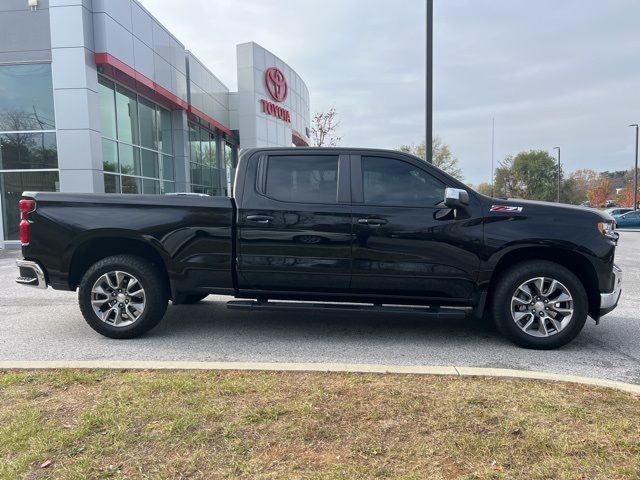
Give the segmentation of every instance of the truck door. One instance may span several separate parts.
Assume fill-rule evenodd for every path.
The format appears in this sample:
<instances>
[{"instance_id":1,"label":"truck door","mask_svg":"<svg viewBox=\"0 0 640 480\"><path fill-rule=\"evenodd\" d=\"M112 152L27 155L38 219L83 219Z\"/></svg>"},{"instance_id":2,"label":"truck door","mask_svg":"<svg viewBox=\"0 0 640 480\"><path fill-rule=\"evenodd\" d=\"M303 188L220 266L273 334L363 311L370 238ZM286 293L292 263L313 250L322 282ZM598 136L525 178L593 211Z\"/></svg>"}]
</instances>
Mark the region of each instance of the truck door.
<instances>
[{"instance_id":1,"label":"truck door","mask_svg":"<svg viewBox=\"0 0 640 480\"><path fill-rule=\"evenodd\" d=\"M446 178L423 162L401 155L372 153L351 156L352 179L354 244L353 248L352 291L357 294L393 295L431 299L467 299L471 296L480 262L479 257L482 240L482 229L480 207L472 197L473 206L455 212L443 205Z\"/></svg>"},{"instance_id":2,"label":"truck door","mask_svg":"<svg viewBox=\"0 0 640 480\"><path fill-rule=\"evenodd\" d=\"M352 234L349 178L350 174L349 157L328 149L326 153L315 152L269 151L249 158L237 217L238 225L238 267L240 287L244 289L317 292L339 292L348 290L351 272L351 248Z\"/></svg>"}]
</instances>

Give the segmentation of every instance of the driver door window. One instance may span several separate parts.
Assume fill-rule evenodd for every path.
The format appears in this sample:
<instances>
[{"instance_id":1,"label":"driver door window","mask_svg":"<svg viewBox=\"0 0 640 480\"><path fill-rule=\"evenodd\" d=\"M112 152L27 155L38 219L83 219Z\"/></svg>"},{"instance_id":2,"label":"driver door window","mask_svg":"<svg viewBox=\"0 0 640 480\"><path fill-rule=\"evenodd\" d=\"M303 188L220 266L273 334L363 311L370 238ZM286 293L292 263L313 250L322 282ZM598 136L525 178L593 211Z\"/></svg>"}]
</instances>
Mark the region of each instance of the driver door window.
<instances>
[{"instance_id":1,"label":"driver door window","mask_svg":"<svg viewBox=\"0 0 640 480\"><path fill-rule=\"evenodd\" d=\"M395 159L379 157L364 157L362 159L362 168L364 203L371 205L417 207L434 206L442 202L444 197L445 185L440 181L424 171L410 163Z\"/></svg>"}]
</instances>

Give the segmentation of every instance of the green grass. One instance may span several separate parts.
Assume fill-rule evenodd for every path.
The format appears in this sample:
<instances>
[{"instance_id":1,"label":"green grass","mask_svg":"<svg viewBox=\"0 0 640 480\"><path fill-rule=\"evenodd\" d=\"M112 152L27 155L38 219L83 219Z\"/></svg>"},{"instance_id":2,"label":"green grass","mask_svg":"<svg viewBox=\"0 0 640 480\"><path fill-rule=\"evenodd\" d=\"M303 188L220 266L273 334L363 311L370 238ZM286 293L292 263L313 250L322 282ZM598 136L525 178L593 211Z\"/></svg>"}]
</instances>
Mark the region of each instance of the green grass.
<instances>
[{"instance_id":1,"label":"green grass","mask_svg":"<svg viewBox=\"0 0 640 480\"><path fill-rule=\"evenodd\" d=\"M28 372L0 372L0 479L85 479L164 478L357 479L587 479L640 478L640 397L613 390L577 385L518 380L394 375L185 371L115 371L59 370ZM53 462L46 468L39 468L47 460Z\"/></svg>"}]
</instances>

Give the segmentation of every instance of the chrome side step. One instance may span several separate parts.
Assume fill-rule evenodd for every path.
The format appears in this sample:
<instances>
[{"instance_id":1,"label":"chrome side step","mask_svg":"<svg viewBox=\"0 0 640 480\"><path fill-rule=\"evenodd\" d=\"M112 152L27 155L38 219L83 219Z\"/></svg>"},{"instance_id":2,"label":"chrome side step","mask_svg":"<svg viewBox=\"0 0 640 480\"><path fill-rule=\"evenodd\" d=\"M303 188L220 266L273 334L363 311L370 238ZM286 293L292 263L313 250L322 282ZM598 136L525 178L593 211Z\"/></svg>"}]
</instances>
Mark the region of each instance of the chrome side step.
<instances>
[{"instance_id":1,"label":"chrome side step","mask_svg":"<svg viewBox=\"0 0 640 480\"><path fill-rule=\"evenodd\" d=\"M17 259L16 263L21 275L16 278L16 282L22 285L29 286L42 289L46 289L47 287L46 279L43 271L39 264L35 262L21 259Z\"/></svg>"},{"instance_id":2,"label":"chrome side step","mask_svg":"<svg viewBox=\"0 0 640 480\"><path fill-rule=\"evenodd\" d=\"M462 319L467 317L470 312L470 309L420 306L407 306L360 304L323 303L301 302L260 301L245 300L234 300L227 302L226 308L236 310L263 311L316 311L320 310L338 312L362 312L392 314L415 314L434 319Z\"/></svg>"}]
</instances>

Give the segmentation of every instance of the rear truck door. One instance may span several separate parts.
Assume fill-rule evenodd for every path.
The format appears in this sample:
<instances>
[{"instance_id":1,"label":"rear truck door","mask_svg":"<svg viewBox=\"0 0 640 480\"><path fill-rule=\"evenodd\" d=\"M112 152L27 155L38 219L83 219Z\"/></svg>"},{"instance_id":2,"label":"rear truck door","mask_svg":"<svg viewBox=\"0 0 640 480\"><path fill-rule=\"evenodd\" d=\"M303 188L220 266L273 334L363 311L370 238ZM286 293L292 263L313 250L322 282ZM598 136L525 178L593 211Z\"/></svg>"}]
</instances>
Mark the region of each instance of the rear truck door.
<instances>
[{"instance_id":1,"label":"rear truck door","mask_svg":"<svg viewBox=\"0 0 640 480\"><path fill-rule=\"evenodd\" d=\"M237 216L238 228L238 268L240 289L303 292L346 292L349 288L351 272L351 249L352 233L349 177L350 173L349 155L327 149L327 152L294 152L290 150L259 152L249 159Z\"/></svg>"},{"instance_id":2,"label":"rear truck door","mask_svg":"<svg viewBox=\"0 0 640 480\"><path fill-rule=\"evenodd\" d=\"M468 301L473 293L480 261L479 257L482 245L482 219L480 204L470 193L471 205L467 208L453 210L445 207L443 201L447 178L424 162L400 154L386 153L363 153L351 156L354 242L353 250L352 287L353 294L395 295L400 297L421 298L430 301L454 299Z\"/></svg>"}]
</instances>

